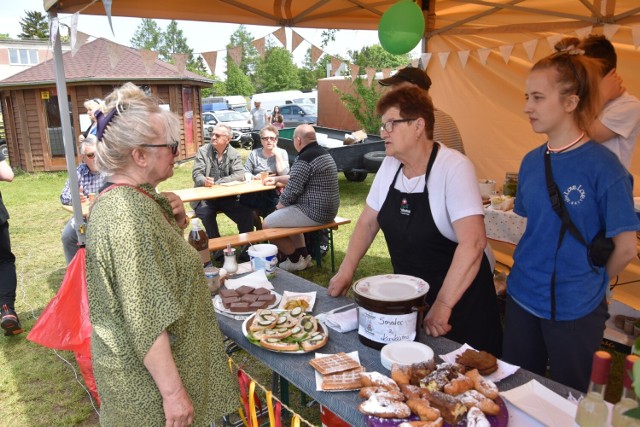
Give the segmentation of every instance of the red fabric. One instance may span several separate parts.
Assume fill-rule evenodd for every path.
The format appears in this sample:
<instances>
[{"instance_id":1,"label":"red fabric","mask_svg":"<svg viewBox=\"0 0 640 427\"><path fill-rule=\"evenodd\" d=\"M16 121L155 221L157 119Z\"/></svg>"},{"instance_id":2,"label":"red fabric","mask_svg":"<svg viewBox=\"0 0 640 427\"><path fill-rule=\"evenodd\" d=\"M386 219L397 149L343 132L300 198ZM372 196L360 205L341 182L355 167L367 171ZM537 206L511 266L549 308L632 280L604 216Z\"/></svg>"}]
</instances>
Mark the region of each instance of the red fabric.
<instances>
[{"instance_id":1,"label":"red fabric","mask_svg":"<svg viewBox=\"0 0 640 427\"><path fill-rule=\"evenodd\" d=\"M92 369L90 340L92 331L89 316L89 311L86 276L85 248L80 248L68 267L59 290L46 307L29 333L27 339L49 348L74 351L78 364L83 376L87 387L95 399L100 403Z\"/></svg>"}]
</instances>

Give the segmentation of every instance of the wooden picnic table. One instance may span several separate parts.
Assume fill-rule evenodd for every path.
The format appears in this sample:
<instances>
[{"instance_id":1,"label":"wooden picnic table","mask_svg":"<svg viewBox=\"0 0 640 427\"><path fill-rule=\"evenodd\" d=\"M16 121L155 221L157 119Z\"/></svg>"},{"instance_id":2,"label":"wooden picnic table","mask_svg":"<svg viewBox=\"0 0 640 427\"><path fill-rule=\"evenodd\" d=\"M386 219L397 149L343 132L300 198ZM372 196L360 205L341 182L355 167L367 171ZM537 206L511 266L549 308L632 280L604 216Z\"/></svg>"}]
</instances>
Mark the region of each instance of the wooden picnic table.
<instances>
[{"instance_id":1,"label":"wooden picnic table","mask_svg":"<svg viewBox=\"0 0 640 427\"><path fill-rule=\"evenodd\" d=\"M274 190L276 187L272 185L263 185L260 180L252 180L248 182L237 182L221 184L210 187L198 187L174 190L167 190L179 196L184 202L188 202L226 197L263 191Z\"/></svg>"}]
</instances>

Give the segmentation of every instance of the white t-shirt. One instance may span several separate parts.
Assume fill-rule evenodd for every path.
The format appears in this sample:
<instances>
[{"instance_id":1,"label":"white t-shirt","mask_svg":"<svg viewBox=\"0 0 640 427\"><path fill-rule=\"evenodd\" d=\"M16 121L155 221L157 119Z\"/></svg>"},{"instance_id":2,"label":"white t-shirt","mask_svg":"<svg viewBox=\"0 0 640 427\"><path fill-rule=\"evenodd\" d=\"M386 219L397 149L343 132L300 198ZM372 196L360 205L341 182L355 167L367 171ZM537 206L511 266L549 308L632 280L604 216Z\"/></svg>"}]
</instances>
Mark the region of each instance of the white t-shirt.
<instances>
[{"instance_id":1,"label":"white t-shirt","mask_svg":"<svg viewBox=\"0 0 640 427\"><path fill-rule=\"evenodd\" d=\"M458 242L453 228L452 223L462 218L473 215L485 216L474 167L470 160L458 151L439 144L440 146L428 180L429 200L434 221L441 234L452 241ZM379 212L386 198L394 176L401 163L396 158L387 156L383 161L379 170L376 175L366 200L368 206ZM401 169L396 180L395 188L400 191L410 193L423 193L425 174L407 180Z\"/></svg>"},{"instance_id":2,"label":"white t-shirt","mask_svg":"<svg viewBox=\"0 0 640 427\"><path fill-rule=\"evenodd\" d=\"M626 92L621 96L609 102L604 108L599 119L605 127L618 134L602 144L608 148L615 154L616 154L624 166L629 170L637 139L640 132L640 100Z\"/></svg>"}]
</instances>

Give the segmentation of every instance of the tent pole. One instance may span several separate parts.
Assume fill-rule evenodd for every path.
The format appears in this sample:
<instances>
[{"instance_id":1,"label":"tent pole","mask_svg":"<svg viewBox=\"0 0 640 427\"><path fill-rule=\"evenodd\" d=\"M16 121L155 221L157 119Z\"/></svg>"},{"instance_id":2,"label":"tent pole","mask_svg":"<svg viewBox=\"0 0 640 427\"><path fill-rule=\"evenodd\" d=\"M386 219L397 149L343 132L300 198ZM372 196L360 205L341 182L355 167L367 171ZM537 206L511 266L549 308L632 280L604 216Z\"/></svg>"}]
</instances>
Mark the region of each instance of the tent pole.
<instances>
[{"instance_id":1,"label":"tent pole","mask_svg":"<svg viewBox=\"0 0 640 427\"><path fill-rule=\"evenodd\" d=\"M54 38L53 49L53 55L54 71L59 110L60 114L69 184L75 222L75 229L77 233L79 245L84 245L85 239L84 233L85 225L80 199L79 192L73 190L79 188L75 162L74 147L74 143L69 112L68 99L60 37L58 34L49 34ZM48 11L50 24L57 17L57 13L53 7Z\"/></svg>"}]
</instances>

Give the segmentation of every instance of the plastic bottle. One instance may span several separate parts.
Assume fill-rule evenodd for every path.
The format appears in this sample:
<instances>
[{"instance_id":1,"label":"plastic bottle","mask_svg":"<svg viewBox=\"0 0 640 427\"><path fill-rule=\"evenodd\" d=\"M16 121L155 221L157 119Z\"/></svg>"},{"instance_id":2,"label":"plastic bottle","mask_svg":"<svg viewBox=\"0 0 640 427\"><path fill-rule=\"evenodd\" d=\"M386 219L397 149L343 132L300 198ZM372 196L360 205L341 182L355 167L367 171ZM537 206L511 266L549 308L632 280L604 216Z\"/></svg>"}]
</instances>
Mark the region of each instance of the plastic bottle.
<instances>
[{"instance_id":1,"label":"plastic bottle","mask_svg":"<svg viewBox=\"0 0 640 427\"><path fill-rule=\"evenodd\" d=\"M208 248L208 238L199 218L194 218L191 222L192 228L188 240L189 244L194 247L199 254L203 265L210 262L210 254Z\"/></svg>"},{"instance_id":2,"label":"plastic bottle","mask_svg":"<svg viewBox=\"0 0 640 427\"><path fill-rule=\"evenodd\" d=\"M633 380L631 376L632 374L634 364L640 357L633 355L627 355L624 362L623 373L623 387L622 396L619 402L615 404L612 410L612 427L635 427L640 426L640 420L623 415L625 411L638 407L638 402L632 384Z\"/></svg>"},{"instance_id":3,"label":"plastic bottle","mask_svg":"<svg viewBox=\"0 0 640 427\"><path fill-rule=\"evenodd\" d=\"M594 354L592 367L591 378L587 395L579 402L575 420L576 425L583 427L606 427L609 411L604 399L605 392L612 360L612 356L607 351L598 351Z\"/></svg>"}]
</instances>

